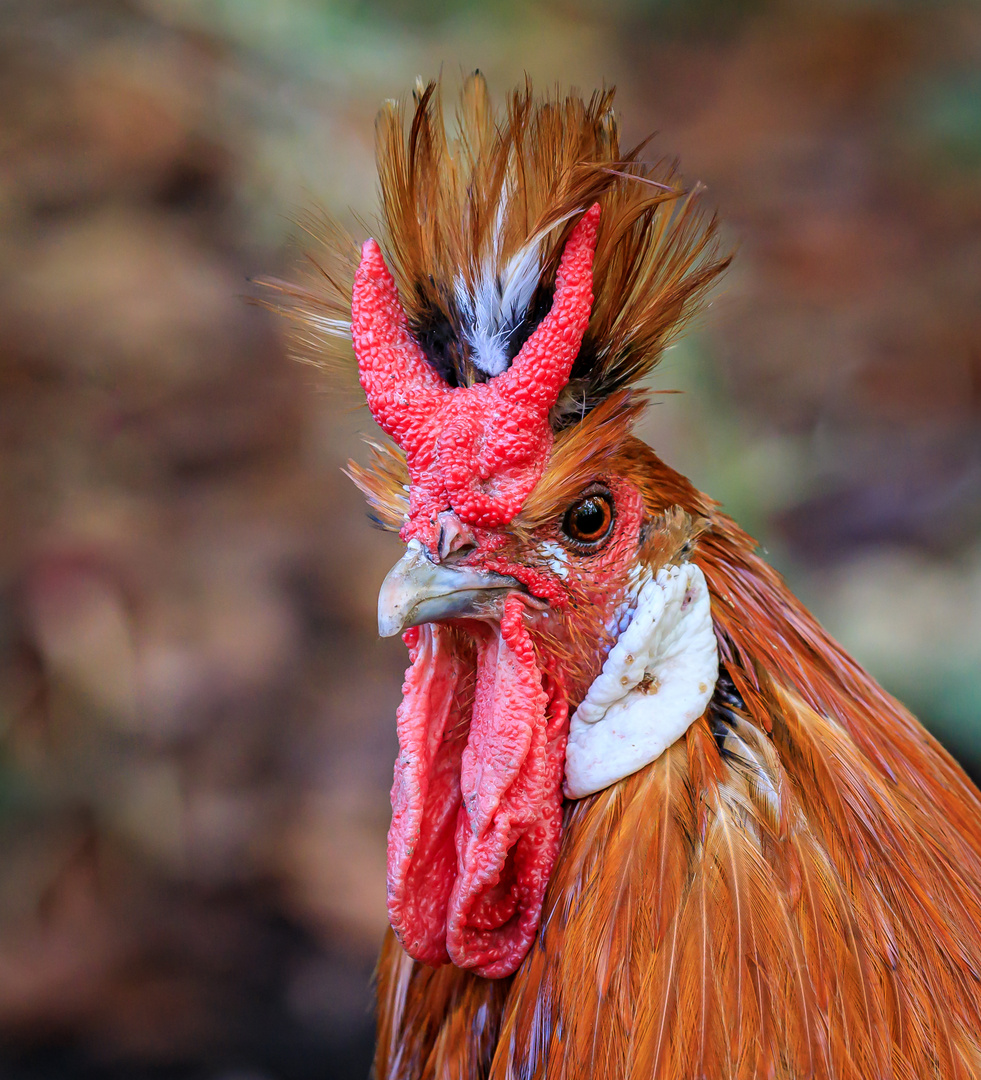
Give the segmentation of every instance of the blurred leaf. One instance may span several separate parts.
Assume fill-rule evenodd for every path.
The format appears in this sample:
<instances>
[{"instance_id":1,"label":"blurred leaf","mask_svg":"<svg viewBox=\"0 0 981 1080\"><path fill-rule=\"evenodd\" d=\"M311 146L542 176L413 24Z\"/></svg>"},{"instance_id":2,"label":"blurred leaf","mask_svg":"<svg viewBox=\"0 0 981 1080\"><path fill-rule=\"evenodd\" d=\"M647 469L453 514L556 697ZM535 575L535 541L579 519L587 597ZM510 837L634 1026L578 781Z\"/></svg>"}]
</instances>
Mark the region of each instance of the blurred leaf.
<instances>
[{"instance_id":1,"label":"blurred leaf","mask_svg":"<svg viewBox=\"0 0 981 1080\"><path fill-rule=\"evenodd\" d=\"M929 155L939 157L948 165L973 170L981 168L981 72L970 71L951 75L947 74L921 88L916 95L910 110L910 115L913 137L917 136Z\"/></svg>"},{"instance_id":2,"label":"blurred leaf","mask_svg":"<svg viewBox=\"0 0 981 1080\"><path fill-rule=\"evenodd\" d=\"M925 670L923 666L916 666L908 678L904 679L894 674L886 687L904 702L955 757L968 765L981 765L981 748L978 743L978 730L981 719L981 671L976 667L953 665L947 668Z\"/></svg>"}]
</instances>

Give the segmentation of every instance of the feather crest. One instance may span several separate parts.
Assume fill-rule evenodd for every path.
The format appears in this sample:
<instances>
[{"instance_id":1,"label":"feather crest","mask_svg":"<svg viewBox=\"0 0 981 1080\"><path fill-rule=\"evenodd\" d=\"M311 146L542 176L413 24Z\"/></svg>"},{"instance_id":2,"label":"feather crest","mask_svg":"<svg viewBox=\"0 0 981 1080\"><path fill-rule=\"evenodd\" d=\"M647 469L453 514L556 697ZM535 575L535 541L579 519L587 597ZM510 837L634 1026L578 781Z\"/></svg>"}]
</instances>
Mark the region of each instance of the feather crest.
<instances>
[{"instance_id":1,"label":"feather crest","mask_svg":"<svg viewBox=\"0 0 981 1080\"><path fill-rule=\"evenodd\" d=\"M588 101L574 94L536 98L529 83L508 98L503 117L494 116L484 79L478 72L465 81L452 135L447 131L437 82L416 92L410 115L401 103L388 102L377 118L376 141L383 210L379 230L412 330L432 365L452 385L469 385L503 372L550 307L559 258L571 228L584 210L598 200L603 212L594 264L594 302L590 323L566 393L551 419L556 430L575 423L612 393L646 376L729 259L720 254L715 218L707 219L700 206L698 188L686 191L670 162L641 163L642 145L622 153L613 108L613 89L596 92ZM353 372L349 339L350 293L358 252L351 238L327 218L313 218L301 224L315 244L306 278L298 287L271 282L296 324L292 348L299 357Z\"/></svg>"}]
</instances>

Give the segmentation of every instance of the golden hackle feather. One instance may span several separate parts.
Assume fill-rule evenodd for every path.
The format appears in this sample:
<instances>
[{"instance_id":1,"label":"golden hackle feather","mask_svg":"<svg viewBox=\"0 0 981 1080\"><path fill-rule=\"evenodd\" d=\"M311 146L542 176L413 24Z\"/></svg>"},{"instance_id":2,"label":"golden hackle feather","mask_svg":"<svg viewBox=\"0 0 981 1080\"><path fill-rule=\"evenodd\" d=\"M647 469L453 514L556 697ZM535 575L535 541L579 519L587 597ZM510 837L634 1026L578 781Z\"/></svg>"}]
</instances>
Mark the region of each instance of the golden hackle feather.
<instances>
[{"instance_id":1,"label":"golden hackle feather","mask_svg":"<svg viewBox=\"0 0 981 1080\"><path fill-rule=\"evenodd\" d=\"M391 531L398 531L408 519L408 488L409 476L404 453L396 446L389 442L366 440L371 452L370 463L366 468L350 460L345 471L365 497L373 518L381 528Z\"/></svg>"},{"instance_id":2,"label":"golden hackle feather","mask_svg":"<svg viewBox=\"0 0 981 1080\"><path fill-rule=\"evenodd\" d=\"M652 508L674 498L689 519L703 522L694 555L709 581L717 633L732 695L721 695L686 737L644 770L567 808L563 846L549 886L540 939L512 979L492 984L450 967L434 972L409 962L390 937L381 967L379 1078L661 1078L951 1079L981 1077L981 801L961 770L912 717L841 651L754 552L750 539L684 480L647 452L647 494ZM638 455L628 454L621 467L637 470Z\"/></svg>"},{"instance_id":3,"label":"golden hackle feather","mask_svg":"<svg viewBox=\"0 0 981 1080\"><path fill-rule=\"evenodd\" d=\"M357 370L351 343L351 301L353 280L360 256L358 246L342 226L325 212L308 212L298 220L304 251L298 282L266 278L258 283L277 296L275 300L265 299L263 305L290 317L289 346L292 358L330 373L336 386L353 391L357 386Z\"/></svg>"}]
</instances>

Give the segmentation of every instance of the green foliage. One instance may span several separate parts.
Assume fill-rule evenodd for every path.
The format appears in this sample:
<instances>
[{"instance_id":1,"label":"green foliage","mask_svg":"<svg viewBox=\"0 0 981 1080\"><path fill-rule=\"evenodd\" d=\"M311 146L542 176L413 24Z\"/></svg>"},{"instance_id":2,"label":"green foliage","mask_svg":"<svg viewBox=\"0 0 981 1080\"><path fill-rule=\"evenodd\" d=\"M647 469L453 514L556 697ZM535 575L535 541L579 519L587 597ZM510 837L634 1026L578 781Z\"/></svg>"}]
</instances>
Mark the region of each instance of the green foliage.
<instances>
[{"instance_id":1,"label":"green foliage","mask_svg":"<svg viewBox=\"0 0 981 1080\"><path fill-rule=\"evenodd\" d=\"M915 97L911 108L913 132L932 156L939 159L938 164L973 170L981 169L981 74L976 69L953 74L945 73L921 88Z\"/></svg>"}]
</instances>

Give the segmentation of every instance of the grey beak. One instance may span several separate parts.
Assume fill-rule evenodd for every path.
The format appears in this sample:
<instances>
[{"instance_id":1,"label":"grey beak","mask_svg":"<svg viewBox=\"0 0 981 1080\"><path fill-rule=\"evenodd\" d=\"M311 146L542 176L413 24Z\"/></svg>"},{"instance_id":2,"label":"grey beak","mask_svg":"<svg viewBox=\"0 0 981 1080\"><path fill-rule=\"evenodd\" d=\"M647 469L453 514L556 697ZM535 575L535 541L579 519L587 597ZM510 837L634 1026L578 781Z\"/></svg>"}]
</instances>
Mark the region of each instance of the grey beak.
<instances>
[{"instance_id":1,"label":"grey beak","mask_svg":"<svg viewBox=\"0 0 981 1080\"><path fill-rule=\"evenodd\" d=\"M391 637L412 626L454 618L480 616L492 602L522 587L516 579L490 572L483 572L431 562L419 540L411 540L403 557L386 576L379 593L378 608L378 628L381 637Z\"/></svg>"}]
</instances>

